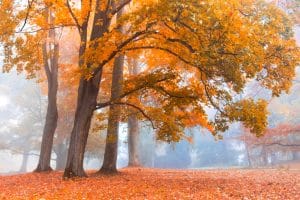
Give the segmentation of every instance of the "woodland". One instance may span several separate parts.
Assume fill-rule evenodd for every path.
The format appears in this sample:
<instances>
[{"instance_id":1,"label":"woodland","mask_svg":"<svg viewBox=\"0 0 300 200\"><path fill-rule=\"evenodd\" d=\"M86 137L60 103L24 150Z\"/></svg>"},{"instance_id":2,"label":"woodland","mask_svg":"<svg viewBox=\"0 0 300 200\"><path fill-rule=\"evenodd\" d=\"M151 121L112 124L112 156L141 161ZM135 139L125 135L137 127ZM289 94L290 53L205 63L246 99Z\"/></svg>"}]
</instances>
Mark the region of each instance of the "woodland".
<instances>
[{"instance_id":1,"label":"woodland","mask_svg":"<svg viewBox=\"0 0 300 200\"><path fill-rule=\"evenodd\" d=\"M300 68L299 27L300 0L81 0L0 0L0 65L3 72L0 77L0 174L0 199L300 199ZM18 167L4 163L12 160L18 163Z\"/></svg>"}]
</instances>

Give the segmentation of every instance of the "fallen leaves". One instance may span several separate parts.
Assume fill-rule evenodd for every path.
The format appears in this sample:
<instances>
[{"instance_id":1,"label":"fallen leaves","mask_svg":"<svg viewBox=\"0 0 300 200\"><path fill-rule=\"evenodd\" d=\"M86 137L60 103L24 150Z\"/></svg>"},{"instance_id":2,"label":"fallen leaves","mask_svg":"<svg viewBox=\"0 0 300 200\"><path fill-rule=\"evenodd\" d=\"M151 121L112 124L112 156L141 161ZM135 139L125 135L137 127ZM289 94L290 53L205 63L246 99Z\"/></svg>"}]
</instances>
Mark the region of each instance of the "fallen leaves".
<instances>
[{"instance_id":1,"label":"fallen leaves","mask_svg":"<svg viewBox=\"0 0 300 200\"><path fill-rule=\"evenodd\" d=\"M89 178L74 179L63 181L61 172L41 173L43 174L31 173L21 175L5 176L0 176L0 199L37 199L41 200L54 199L245 199L300 199L300 170L273 170L269 169L263 170L238 170L234 169L230 170L171 170L155 169L133 168L121 169L117 175L96 175L91 172Z\"/></svg>"}]
</instances>

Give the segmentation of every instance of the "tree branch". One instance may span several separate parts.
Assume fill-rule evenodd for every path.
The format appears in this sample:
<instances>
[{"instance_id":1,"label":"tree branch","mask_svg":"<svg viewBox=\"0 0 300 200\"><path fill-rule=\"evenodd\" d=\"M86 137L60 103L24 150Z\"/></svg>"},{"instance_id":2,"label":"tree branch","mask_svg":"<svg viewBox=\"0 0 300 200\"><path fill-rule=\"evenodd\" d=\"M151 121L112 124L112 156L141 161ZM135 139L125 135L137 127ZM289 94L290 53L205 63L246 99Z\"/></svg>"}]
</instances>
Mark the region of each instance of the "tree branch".
<instances>
[{"instance_id":1,"label":"tree branch","mask_svg":"<svg viewBox=\"0 0 300 200\"><path fill-rule=\"evenodd\" d=\"M24 22L24 23L20 29L19 31L22 31L26 25L29 18L29 14L32 6L34 2L34 0L32 0L30 3L30 0L28 0L28 7Z\"/></svg>"},{"instance_id":2,"label":"tree branch","mask_svg":"<svg viewBox=\"0 0 300 200\"><path fill-rule=\"evenodd\" d=\"M108 106L112 104L117 101L119 101L125 97L131 94L147 87L151 87L148 82L144 82L144 84L139 86L140 87L137 87L124 93L116 99L114 100L110 100L106 102L102 103L98 103L95 109L100 109ZM154 84L156 84L170 79L170 77L164 77L161 79L157 80Z\"/></svg>"},{"instance_id":3,"label":"tree branch","mask_svg":"<svg viewBox=\"0 0 300 200\"><path fill-rule=\"evenodd\" d=\"M186 64L197 68L202 72L208 75L208 73L202 68L200 66L193 63L182 57L182 56L175 52L169 49L164 47L154 46L138 46L134 47L126 48L125 51L131 51L145 49L154 49L163 51L168 53L178 58L178 59Z\"/></svg>"},{"instance_id":4,"label":"tree branch","mask_svg":"<svg viewBox=\"0 0 300 200\"><path fill-rule=\"evenodd\" d=\"M156 33L156 31L150 31L146 29L146 30L141 31L137 32L130 37L128 38L120 44L119 45L116 50L111 53L108 58L102 61L99 66L102 66L100 67L95 69L94 74L97 74L102 68L102 67L115 57L117 54L121 52L123 48L140 36L151 33Z\"/></svg>"},{"instance_id":5,"label":"tree branch","mask_svg":"<svg viewBox=\"0 0 300 200\"><path fill-rule=\"evenodd\" d=\"M123 105L132 107L139 111L148 121L150 121L151 124L153 129L156 129L154 123L151 118L151 117L147 115L147 113L143 111L143 109L133 104L126 102L122 102L119 101L115 102L105 102L107 103L102 104L98 104L96 107L96 109L104 108L100 106L103 106L105 104L105 106L119 105Z\"/></svg>"},{"instance_id":6,"label":"tree branch","mask_svg":"<svg viewBox=\"0 0 300 200\"><path fill-rule=\"evenodd\" d=\"M18 34L29 33L34 33L42 31L46 31L60 28L67 27L76 27L76 25L74 24L66 24L59 26L55 26L47 28L42 28L34 30L24 31L20 31L14 32Z\"/></svg>"},{"instance_id":7,"label":"tree branch","mask_svg":"<svg viewBox=\"0 0 300 200\"><path fill-rule=\"evenodd\" d=\"M275 143L270 143L264 144L266 143L255 144L252 146L257 146L261 145L264 146L268 146L277 145L287 147L300 147L300 144L285 144L278 142L273 142Z\"/></svg>"},{"instance_id":8,"label":"tree branch","mask_svg":"<svg viewBox=\"0 0 300 200\"><path fill-rule=\"evenodd\" d=\"M78 20L73 11L72 10L72 9L69 3L69 0L66 0L66 4L70 14L75 23L77 28L80 33L81 33L82 29L81 25L80 25Z\"/></svg>"},{"instance_id":9,"label":"tree branch","mask_svg":"<svg viewBox=\"0 0 300 200\"><path fill-rule=\"evenodd\" d=\"M110 11L111 14L114 15L117 13L123 8L131 2L133 0L123 0L121 3Z\"/></svg>"}]
</instances>

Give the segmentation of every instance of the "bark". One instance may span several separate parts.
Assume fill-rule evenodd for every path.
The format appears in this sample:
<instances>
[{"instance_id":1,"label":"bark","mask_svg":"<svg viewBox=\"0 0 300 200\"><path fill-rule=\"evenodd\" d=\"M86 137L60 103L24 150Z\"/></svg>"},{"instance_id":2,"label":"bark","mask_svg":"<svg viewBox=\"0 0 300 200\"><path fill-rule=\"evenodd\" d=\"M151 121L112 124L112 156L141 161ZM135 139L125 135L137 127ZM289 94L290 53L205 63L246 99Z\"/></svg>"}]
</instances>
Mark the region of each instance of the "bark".
<instances>
[{"instance_id":1,"label":"bark","mask_svg":"<svg viewBox=\"0 0 300 200\"><path fill-rule=\"evenodd\" d=\"M252 164L250 152L249 145L246 141L245 135L243 139L243 140L245 147L247 160L248 162L248 167L252 168L254 166Z\"/></svg>"},{"instance_id":2,"label":"bark","mask_svg":"<svg viewBox=\"0 0 300 200\"><path fill-rule=\"evenodd\" d=\"M28 152L24 152L21 166L19 171L22 172L26 172L27 170L28 157L29 158Z\"/></svg>"},{"instance_id":3,"label":"bark","mask_svg":"<svg viewBox=\"0 0 300 200\"><path fill-rule=\"evenodd\" d=\"M43 50L44 68L47 76L48 86L48 104L47 108L46 119L43 131L42 141L41 146L41 150L37 167L35 170L35 172L51 171L52 169L50 166L51 155L52 151L54 134L57 126L58 117L57 102L58 78L58 67L59 49L59 45L55 41L55 31L50 29L49 35L52 40L52 43L54 43L54 48L47 50L47 45L46 41L43 45ZM51 46L51 44L48 45Z\"/></svg>"},{"instance_id":4,"label":"bark","mask_svg":"<svg viewBox=\"0 0 300 200\"><path fill-rule=\"evenodd\" d=\"M105 150L103 164L99 171L106 173L117 173L117 164L118 142L119 123L120 113L120 107L117 105L111 105L109 109L109 113L107 133ZM120 55L115 58L114 62L112 79L111 90L111 99L112 101L119 98L121 96L123 83L123 75L124 59L124 55ZM123 12L122 8L117 15L117 20L120 18ZM122 27L119 27L119 31L122 32Z\"/></svg>"},{"instance_id":5,"label":"bark","mask_svg":"<svg viewBox=\"0 0 300 200\"><path fill-rule=\"evenodd\" d=\"M131 113L128 118L128 166L131 167L135 167L140 166L139 155L138 149L139 133L139 125L137 115L136 113ZM130 59L129 65L129 73L133 75L137 75L138 73L138 63L136 59Z\"/></svg>"},{"instance_id":6,"label":"bark","mask_svg":"<svg viewBox=\"0 0 300 200\"><path fill-rule=\"evenodd\" d=\"M42 142L41 146L41 150L39 158L39 162L37 167L35 171L38 172L46 171L50 171L52 170L50 166L51 155L52 151L53 141L55 130L57 126L58 115L56 98L57 90L57 81L56 79L56 83L52 84L52 83L49 84L50 86L48 94L48 104L46 118L45 124L43 132Z\"/></svg>"},{"instance_id":7,"label":"bark","mask_svg":"<svg viewBox=\"0 0 300 200\"><path fill-rule=\"evenodd\" d=\"M133 167L140 166L140 164L138 154L139 129L139 125L137 117L135 113L134 113L130 115L128 119L128 152L129 158L128 165L129 167Z\"/></svg>"},{"instance_id":8,"label":"bark","mask_svg":"<svg viewBox=\"0 0 300 200\"><path fill-rule=\"evenodd\" d=\"M86 176L84 171L83 166L84 153L87 141L89 131L92 117L97 103L97 97L99 90L99 86L101 78L102 70L97 75L92 78L88 80L81 78L78 91L77 106L73 128L71 134L70 142L66 167L64 173L64 177L69 178L76 176Z\"/></svg>"},{"instance_id":9,"label":"bark","mask_svg":"<svg viewBox=\"0 0 300 200\"><path fill-rule=\"evenodd\" d=\"M245 144L245 147L248 161L248 167L252 168L253 167L251 159L250 151L248 146L246 142Z\"/></svg>"},{"instance_id":10,"label":"bark","mask_svg":"<svg viewBox=\"0 0 300 200\"><path fill-rule=\"evenodd\" d=\"M117 164L118 139L119 125L120 111L120 107L117 105L112 105L111 107L110 105L108 124L106 143L103 163L102 167L99 171L106 173L113 173L117 172L116 164ZM111 91L111 98L112 100L116 99L120 96L122 91L123 73L124 56L122 55L116 58L114 63L113 72Z\"/></svg>"},{"instance_id":11,"label":"bark","mask_svg":"<svg viewBox=\"0 0 300 200\"><path fill-rule=\"evenodd\" d=\"M266 166L268 165L268 155L264 146L262 150L262 156L261 154L263 161L263 165Z\"/></svg>"},{"instance_id":12,"label":"bark","mask_svg":"<svg viewBox=\"0 0 300 200\"><path fill-rule=\"evenodd\" d=\"M102 70L103 66L98 66L98 73L94 74L88 81L85 77L81 77L78 90L77 104L75 113L75 117L70 139L70 142L68 152L67 161L63 177L66 178L87 176L86 175L83 168L83 162L85 149L86 145L91 122L92 116L97 104L97 98L100 86L101 79L102 75ZM96 11L93 22L93 27L90 39L92 41L96 39L101 38L106 31L107 31L110 24L110 20L107 15L107 13L100 10L100 5L101 1L97 0L96 5L97 10ZM88 19L82 24L82 31L80 32L81 42L79 53L79 58L83 57L86 49L88 34ZM79 61L79 66L83 65L85 62L81 59ZM103 23L98 23L101 21Z\"/></svg>"},{"instance_id":13,"label":"bark","mask_svg":"<svg viewBox=\"0 0 300 200\"><path fill-rule=\"evenodd\" d=\"M61 144L58 144L55 152L57 157L56 158L56 170L63 170L66 165L67 155L67 148L65 144L63 143L59 143Z\"/></svg>"}]
</instances>

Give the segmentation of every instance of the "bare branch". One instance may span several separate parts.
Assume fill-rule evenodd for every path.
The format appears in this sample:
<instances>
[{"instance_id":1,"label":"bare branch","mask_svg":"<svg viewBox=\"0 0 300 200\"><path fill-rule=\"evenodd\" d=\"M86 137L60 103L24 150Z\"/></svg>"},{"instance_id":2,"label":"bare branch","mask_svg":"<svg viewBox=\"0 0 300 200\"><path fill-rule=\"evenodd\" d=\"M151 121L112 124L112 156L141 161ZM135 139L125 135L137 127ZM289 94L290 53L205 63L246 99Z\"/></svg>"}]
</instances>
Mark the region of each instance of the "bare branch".
<instances>
[{"instance_id":1,"label":"bare branch","mask_svg":"<svg viewBox=\"0 0 300 200\"><path fill-rule=\"evenodd\" d=\"M123 1L109 12L113 15L117 13L123 8L131 2L133 0L123 0Z\"/></svg>"},{"instance_id":2,"label":"bare branch","mask_svg":"<svg viewBox=\"0 0 300 200\"><path fill-rule=\"evenodd\" d=\"M24 31L20 31L14 32L17 34L33 33L39 32L42 31L46 31L54 29L57 29L65 27L76 27L76 25L74 24L66 24L59 26L55 26L47 28L41 28L33 30Z\"/></svg>"},{"instance_id":3,"label":"bare branch","mask_svg":"<svg viewBox=\"0 0 300 200\"><path fill-rule=\"evenodd\" d=\"M169 49L164 47L154 46L136 46L138 47L134 47L126 48L125 51L130 51L146 49L155 49L163 51L168 53L176 57L181 61L188 65L198 68L201 72L206 73L208 76L209 74L205 72L205 70L198 65L193 63L182 57L182 56L175 52Z\"/></svg>"},{"instance_id":4,"label":"bare branch","mask_svg":"<svg viewBox=\"0 0 300 200\"><path fill-rule=\"evenodd\" d=\"M152 121L151 117L147 115L147 113L143 111L144 110L139 107L133 104L126 102L116 102L112 104L112 105L116 104L114 105L124 105L132 107L139 111L148 121L150 121L151 124L153 129L157 129L156 128L153 121Z\"/></svg>"},{"instance_id":5,"label":"bare branch","mask_svg":"<svg viewBox=\"0 0 300 200\"><path fill-rule=\"evenodd\" d=\"M120 44L118 45L117 49L110 54L108 58L102 61L103 62L98 65L102 67L96 68L94 72L94 74L96 74L101 70L103 66L109 62L111 60L119 53L123 50L123 48L129 44L129 43L133 41L137 38L145 34L157 33L154 31L148 31L147 29L142 31L137 32L130 37L128 38Z\"/></svg>"},{"instance_id":6,"label":"bare branch","mask_svg":"<svg viewBox=\"0 0 300 200\"><path fill-rule=\"evenodd\" d=\"M69 0L66 0L66 4L70 14L71 14L72 18L74 21L79 32L83 31L82 30L82 29L81 25L80 25L78 20L73 11L69 3Z\"/></svg>"},{"instance_id":7,"label":"bare branch","mask_svg":"<svg viewBox=\"0 0 300 200\"><path fill-rule=\"evenodd\" d=\"M106 102L102 103L98 103L95 109L100 109L108 106L112 104L116 101L118 101L125 97L126 97L131 94L138 91L148 87L151 87L148 82L144 82L144 84L139 86L140 87L137 87L133 89L123 93L123 94L116 99L114 100L110 100ZM154 84L160 83L170 79L170 77L164 77L160 79L155 82Z\"/></svg>"},{"instance_id":8,"label":"bare branch","mask_svg":"<svg viewBox=\"0 0 300 200\"><path fill-rule=\"evenodd\" d=\"M25 18L24 23L19 31L19 32L23 30L26 25L29 18L29 14L32 6L34 2L34 0L32 0L30 3L30 0L28 0L28 5L27 12Z\"/></svg>"},{"instance_id":9,"label":"bare branch","mask_svg":"<svg viewBox=\"0 0 300 200\"><path fill-rule=\"evenodd\" d=\"M188 95L183 95L177 94L173 92L166 90L164 87L160 86L155 86L150 88L152 88L152 89L160 91L165 94L172 98L184 99L185 98L192 99L196 99L194 100L198 99L198 96Z\"/></svg>"},{"instance_id":10,"label":"bare branch","mask_svg":"<svg viewBox=\"0 0 300 200\"><path fill-rule=\"evenodd\" d=\"M300 147L300 144L286 144L278 142L275 142L271 143L260 143L252 145L254 146L260 146L258 145L266 146L270 146L277 145L287 147Z\"/></svg>"},{"instance_id":11,"label":"bare branch","mask_svg":"<svg viewBox=\"0 0 300 200\"><path fill-rule=\"evenodd\" d=\"M207 85L203 79L202 75L201 73L201 78L200 78L203 85L204 85L204 89L206 96L208 99L211 105L222 114L226 116L226 115L223 111L213 100L208 90L208 86Z\"/></svg>"}]
</instances>

